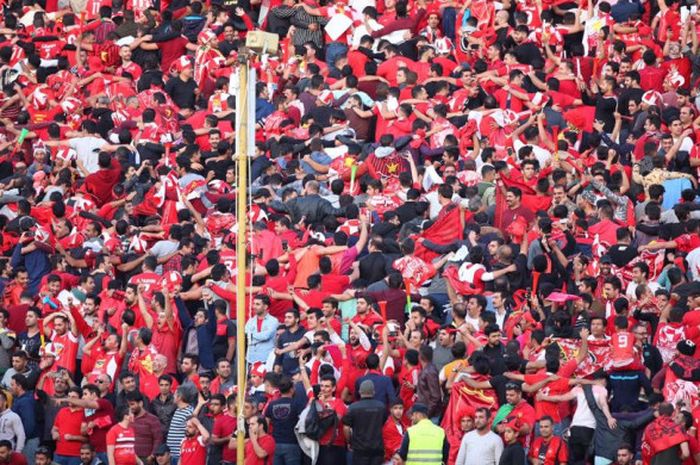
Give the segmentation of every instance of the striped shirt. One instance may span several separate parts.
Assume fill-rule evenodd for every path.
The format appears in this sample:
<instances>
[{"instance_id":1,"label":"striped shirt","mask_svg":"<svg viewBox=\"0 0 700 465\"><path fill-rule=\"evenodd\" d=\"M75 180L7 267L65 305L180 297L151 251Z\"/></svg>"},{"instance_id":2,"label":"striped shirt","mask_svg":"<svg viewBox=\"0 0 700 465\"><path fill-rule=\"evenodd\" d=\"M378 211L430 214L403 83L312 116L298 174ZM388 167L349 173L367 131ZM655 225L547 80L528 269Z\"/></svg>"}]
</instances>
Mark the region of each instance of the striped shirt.
<instances>
[{"instance_id":1,"label":"striped shirt","mask_svg":"<svg viewBox=\"0 0 700 465\"><path fill-rule=\"evenodd\" d=\"M171 452L171 456L179 458L180 454L180 446L182 441L185 436L186 423L188 418L193 415L193 409L190 405L184 408L179 408L175 411L171 420L166 442Z\"/></svg>"},{"instance_id":2,"label":"striped shirt","mask_svg":"<svg viewBox=\"0 0 700 465\"><path fill-rule=\"evenodd\" d=\"M280 6L271 10L271 13L278 18L288 19L295 28L295 31L292 40L293 45L300 46L310 41L314 43L317 47L322 48L324 37L323 27L327 24L328 18L318 16L310 15L302 8L292 8L285 6ZM315 22L319 27L314 31L310 30L309 25Z\"/></svg>"}]
</instances>

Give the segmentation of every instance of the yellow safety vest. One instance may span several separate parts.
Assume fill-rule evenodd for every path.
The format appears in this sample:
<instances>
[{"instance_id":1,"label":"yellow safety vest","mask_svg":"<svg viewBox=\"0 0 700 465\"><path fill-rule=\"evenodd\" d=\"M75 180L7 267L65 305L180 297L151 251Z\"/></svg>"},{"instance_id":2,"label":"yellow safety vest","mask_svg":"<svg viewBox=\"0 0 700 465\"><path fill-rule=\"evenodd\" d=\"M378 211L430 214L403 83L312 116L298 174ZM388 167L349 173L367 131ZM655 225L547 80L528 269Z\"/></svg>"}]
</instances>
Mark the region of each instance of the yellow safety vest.
<instances>
[{"instance_id":1,"label":"yellow safety vest","mask_svg":"<svg viewBox=\"0 0 700 465\"><path fill-rule=\"evenodd\" d=\"M435 425L428 419L424 419L415 425L407 429L409 440L409 448L405 465L439 465L443 463L443 446L445 438L445 431L440 427Z\"/></svg>"}]
</instances>

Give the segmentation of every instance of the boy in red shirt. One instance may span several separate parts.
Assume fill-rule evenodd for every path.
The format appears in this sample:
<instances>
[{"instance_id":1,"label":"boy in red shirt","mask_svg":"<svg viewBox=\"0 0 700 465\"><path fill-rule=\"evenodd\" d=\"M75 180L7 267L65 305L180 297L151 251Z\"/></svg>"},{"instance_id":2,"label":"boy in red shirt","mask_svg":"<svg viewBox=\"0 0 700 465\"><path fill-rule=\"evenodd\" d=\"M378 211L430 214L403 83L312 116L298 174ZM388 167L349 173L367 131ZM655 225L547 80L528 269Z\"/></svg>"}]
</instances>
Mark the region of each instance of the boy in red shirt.
<instances>
[{"instance_id":1,"label":"boy in red shirt","mask_svg":"<svg viewBox=\"0 0 700 465\"><path fill-rule=\"evenodd\" d=\"M135 450L135 432L131 425L133 421L133 414L127 406L118 410L116 414L117 423L107 432L106 440L109 465L137 465L138 461Z\"/></svg>"},{"instance_id":2,"label":"boy in red shirt","mask_svg":"<svg viewBox=\"0 0 700 465\"><path fill-rule=\"evenodd\" d=\"M612 349L611 353L612 363L612 371L639 370L643 369L640 356L635 346L635 337L628 329L628 319L624 316L617 316L614 321L615 331L611 337L611 343Z\"/></svg>"},{"instance_id":3,"label":"boy in red shirt","mask_svg":"<svg viewBox=\"0 0 700 465\"><path fill-rule=\"evenodd\" d=\"M402 400L397 398L390 407L390 416L385 423L383 427L382 433L384 441L385 456L385 460L388 461L397 453L401 445L403 436L410 424L404 416L404 406Z\"/></svg>"}]
</instances>

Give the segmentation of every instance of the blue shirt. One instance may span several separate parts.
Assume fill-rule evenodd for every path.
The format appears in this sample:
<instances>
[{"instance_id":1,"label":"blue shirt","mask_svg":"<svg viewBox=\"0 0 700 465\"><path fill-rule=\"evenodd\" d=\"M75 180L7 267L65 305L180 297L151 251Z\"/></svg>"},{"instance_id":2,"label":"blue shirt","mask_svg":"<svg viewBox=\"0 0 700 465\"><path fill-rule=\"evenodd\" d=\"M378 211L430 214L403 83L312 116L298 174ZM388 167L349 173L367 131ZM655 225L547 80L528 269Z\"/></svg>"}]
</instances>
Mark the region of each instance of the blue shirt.
<instances>
[{"instance_id":1,"label":"blue shirt","mask_svg":"<svg viewBox=\"0 0 700 465\"><path fill-rule=\"evenodd\" d=\"M36 402L34 398L34 391L28 391L15 399L12 406L12 411L19 415L24 428L27 440L37 437L36 432L36 423L35 419L36 407Z\"/></svg>"},{"instance_id":2,"label":"blue shirt","mask_svg":"<svg viewBox=\"0 0 700 465\"><path fill-rule=\"evenodd\" d=\"M396 396L393 384L390 378L375 371L372 371L367 374L359 378L355 382L355 398L360 400L359 393L359 388L362 382L369 379L373 383L375 392L373 399L377 400L383 403L388 407L392 404L396 397Z\"/></svg>"},{"instance_id":3,"label":"blue shirt","mask_svg":"<svg viewBox=\"0 0 700 465\"><path fill-rule=\"evenodd\" d=\"M246 359L248 363L261 362L266 362L268 357L274 351L274 338L280 322L273 316L266 314L262 322L260 331L258 328L258 317L255 316L249 319L245 326L245 331L248 341L248 349Z\"/></svg>"},{"instance_id":4,"label":"blue shirt","mask_svg":"<svg viewBox=\"0 0 700 465\"><path fill-rule=\"evenodd\" d=\"M281 397L270 402L267 407L264 413L266 418L270 419L272 427L272 434L276 443L281 444L298 444L294 430L300 414L305 407L305 401L300 401L294 397Z\"/></svg>"}]
</instances>

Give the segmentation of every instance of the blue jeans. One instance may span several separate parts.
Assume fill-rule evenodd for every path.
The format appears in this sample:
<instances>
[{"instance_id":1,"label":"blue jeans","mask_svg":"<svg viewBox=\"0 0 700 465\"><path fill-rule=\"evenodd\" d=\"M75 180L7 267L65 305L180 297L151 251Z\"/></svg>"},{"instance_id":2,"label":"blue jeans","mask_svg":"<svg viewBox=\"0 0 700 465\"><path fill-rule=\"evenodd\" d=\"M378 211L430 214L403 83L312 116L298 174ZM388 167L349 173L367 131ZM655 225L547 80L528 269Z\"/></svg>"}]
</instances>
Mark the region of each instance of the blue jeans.
<instances>
[{"instance_id":1,"label":"blue jeans","mask_svg":"<svg viewBox=\"0 0 700 465\"><path fill-rule=\"evenodd\" d=\"M290 444L276 443L273 461L273 465L301 465L301 448L296 444Z\"/></svg>"},{"instance_id":2,"label":"blue jeans","mask_svg":"<svg viewBox=\"0 0 700 465\"><path fill-rule=\"evenodd\" d=\"M453 7L448 7L443 10L442 17L442 28L444 33L446 37L450 38L454 42L456 39L456 32L455 27L457 15L457 10Z\"/></svg>"},{"instance_id":3,"label":"blue jeans","mask_svg":"<svg viewBox=\"0 0 700 465\"><path fill-rule=\"evenodd\" d=\"M23 448L22 453L26 458L29 465L34 465L35 461L35 453L39 445L39 439L35 437L36 438L27 439Z\"/></svg>"},{"instance_id":4,"label":"blue jeans","mask_svg":"<svg viewBox=\"0 0 700 465\"><path fill-rule=\"evenodd\" d=\"M61 454L55 454L54 457L54 461L59 465L80 465L81 463L80 457L60 455Z\"/></svg>"}]
</instances>

